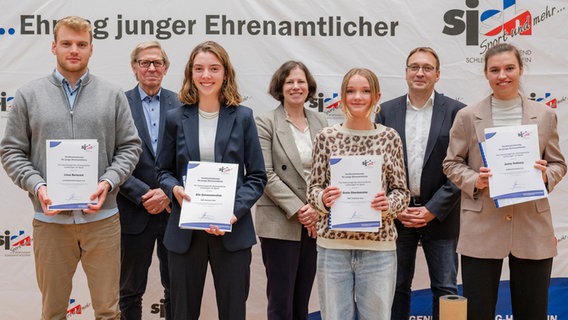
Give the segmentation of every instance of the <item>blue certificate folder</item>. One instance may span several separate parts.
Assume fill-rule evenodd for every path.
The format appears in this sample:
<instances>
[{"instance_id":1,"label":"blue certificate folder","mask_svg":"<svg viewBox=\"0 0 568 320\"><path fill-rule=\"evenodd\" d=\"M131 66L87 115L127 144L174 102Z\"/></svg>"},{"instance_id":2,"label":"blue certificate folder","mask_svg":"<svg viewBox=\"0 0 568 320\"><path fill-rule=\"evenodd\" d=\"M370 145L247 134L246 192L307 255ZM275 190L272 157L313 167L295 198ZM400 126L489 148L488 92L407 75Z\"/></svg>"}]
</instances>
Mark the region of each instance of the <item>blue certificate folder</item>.
<instances>
[{"instance_id":1,"label":"blue certificate folder","mask_svg":"<svg viewBox=\"0 0 568 320\"><path fill-rule=\"evenodd\" d=\"M533 190L518 192L514 192L506 194L501 195L493 198L495 204L497 208L534 200L548 196L546 190L540 189L542 190ZM486 153L485 148L485 142L478 142L483 162L485 167L490 167L487 161ZM486 140L489 139L496 134L492 132L485 135Z\"/></svg>"},{"instance_id":2,"label":"blue certificate folder","mask_svg":"<svg viewBox=\"0 0 568 320\"><path fill-rule=\"evenodd\" d=\"M46 142L46 180L49 186L49 191L52 204L48 205L48 210L84 210L89 208L87 204L96 204L98 199L91 200L90 197L97 187L98 181L98 142L94 139L68 139L54 140L48 139Z\"/></svg>"},{"instance_id":3,"label":"blue certificate folder","mask_svg":"<svg viewBox=\"0 0 568 320\"><path fill-rule=\"evenodd\" d=\"M330 159L331 184L340 188L342 192L341 196L332 207L329 211L329 228L333 230L337 230L367 232L377 232L382 225L382 221L381 212L375 210L371 208L370 204L376 193L381 187L381 179L382 157L377 155L366 155L362 156L354 156L334 157Z\"/></svg>"},{"instance_id":4,"label":"blue certificate folder","mask_svg":"<svg viewBox=\"0 0 568 320\"><path fill-rule=\"evenodd\" d=\"M230 221L234 211L234 204L237 180L238 168L238 164L228 163L204 162L193 162L189 161L187 167L187 173L185 181L185 192L191 197L191 201L184 200L180 215L179 227L185 229L208 230L211 225L215 225L222 231L231 232L232 228Z\"/></svg>"}]
</instances>

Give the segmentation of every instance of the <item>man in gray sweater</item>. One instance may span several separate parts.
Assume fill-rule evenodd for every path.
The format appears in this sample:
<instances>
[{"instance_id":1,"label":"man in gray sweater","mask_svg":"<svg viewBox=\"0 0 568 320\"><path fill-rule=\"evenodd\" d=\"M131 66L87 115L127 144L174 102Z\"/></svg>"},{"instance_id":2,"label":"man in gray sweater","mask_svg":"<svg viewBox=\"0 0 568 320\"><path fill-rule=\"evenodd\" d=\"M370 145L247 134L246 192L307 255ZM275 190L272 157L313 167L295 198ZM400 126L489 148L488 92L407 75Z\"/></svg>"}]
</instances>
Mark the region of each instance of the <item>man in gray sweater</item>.
<instances>
[{"instance_id":1,"label":"man in gray sweater","mask_svg":"<svg viewBox=\"0 0 568 320\"><path fill-rule=\"evenodd\" d=\"M38 285L42 295L42 319L65 319L72 287L72 278L80 260L87 277L94 311L96 319L120 319L120 312L118 307L120 270L120 226L116 197L119 187L131 173L138 161L141 150L137 131L134 125L127 100L121 89L90 74L87 66L92 53L92 27L88 21L79 17L65 17L55 25L52 51L57 61L56 68L51 75L31 82L17 91L0 147L0 157L5 170L16 185L28 192L34 208L33 233L35 262ZM92 203L82 210L53 210L48 207L52 202L47 176L46 155L46 143L47 139L96 139L98 143L98 184L91 196Z\"/></svg>"}]
</instances>

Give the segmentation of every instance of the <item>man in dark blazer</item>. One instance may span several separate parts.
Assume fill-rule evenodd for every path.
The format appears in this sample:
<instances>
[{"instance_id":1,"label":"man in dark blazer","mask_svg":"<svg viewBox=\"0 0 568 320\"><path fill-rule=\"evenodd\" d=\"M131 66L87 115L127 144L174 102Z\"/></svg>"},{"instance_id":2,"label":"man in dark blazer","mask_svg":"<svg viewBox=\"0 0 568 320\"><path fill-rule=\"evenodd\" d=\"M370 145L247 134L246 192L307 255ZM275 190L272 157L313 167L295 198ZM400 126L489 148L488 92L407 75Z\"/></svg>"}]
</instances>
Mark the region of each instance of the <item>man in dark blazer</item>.
<instances>
[{"instance_id":1,"label":"man in dark blazer","mask_svg":"<svg viewBox=\"0 0 568 320\"><path fill-rule=\"evenodd\" d=\"M440 76L439 58L433 49L426 47L412 49L406 61L406 77L409 93L381 104L380 113L375 117L377 122L396 129L402 138L403 143L408 185L411 192L411 200L408 208L397 217L396 224L398 234L397 245L397 279L391 319L396 320L408 320L410 313L411 287L414 273L417 248L420 242L424 251L429 272L433 297L432 306L433 319L439 319L439 297L448 294L457 294L457 275L458 261L456 248L459 231L459 211L460 190L443 175L442 164L445 157L449 141L449 134L456 112L465 105L435 92L434 87Z\"/></svg>"},{"instance_id":2,"label":"man in dark blazer","mask_svg":"<svg viewBox=\"0 0 568 320\"><path fill-rule=\"evenodd\" d=\"M157 254L160 264L161 281L164 288L164 298L162 302L165 307L165 316L168 320L171 315L169 301L169 282L167 262L167 251L162 242L170 210L170 200L160 188L155 167L155 161L163 135L166 111L181 105L175 93L161 87L161 82L169 67L169 59L158 41L149 41L138 44L131 54L131 67L139 83L136 87L126 92L132 115L142 142L143 151L134 172L121 187L118 197L118 204L120 211L121 233L121 250L120 305L122 319L142 319L142 297L146 288L149 267L151 263L155 243L157 243Z\"/></svg>"}]
</instances>

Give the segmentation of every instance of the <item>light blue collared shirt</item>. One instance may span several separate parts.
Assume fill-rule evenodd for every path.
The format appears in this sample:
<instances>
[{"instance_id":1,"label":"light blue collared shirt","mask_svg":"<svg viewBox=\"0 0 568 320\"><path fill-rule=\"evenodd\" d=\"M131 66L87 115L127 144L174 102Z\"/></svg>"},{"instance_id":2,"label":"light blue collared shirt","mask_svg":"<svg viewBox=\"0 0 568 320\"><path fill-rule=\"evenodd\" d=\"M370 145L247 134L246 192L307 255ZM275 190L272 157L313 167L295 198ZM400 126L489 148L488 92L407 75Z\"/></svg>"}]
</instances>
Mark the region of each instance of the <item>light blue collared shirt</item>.
<instances>
[{"instance_id":1,"label":"light blue collared shirt","mask_svg":"<svg viewBox=\"0 0 568 320\"><path fill-rule=\"evenodd\" d=\"M84 79L87 75L88 73L88 69L80 78L75 84L73 90L71 86L71 85L67 79L65 79L63 75L56 69L55 70L55 74L57 78L61 81L63 87L69 102L69 106L71 111L73 111L74 105L75 100L79 91L81 87L81 85Z\"/></svg>"},{"instance_id":2,"label":"light blue collared shirt","mask_svg":"<svg viewBox=\"0 0 568 320\"><path fill-rule=\"evenodd\" d=\"M158 152L157 151L159 133L160 117L160 101L161 87L156 95L150 96L144 92L144 90L138 86L139 94L140 92L141 102L145 116L146 124L151 140L154 153Z\"/></svg>"}]
</instances>

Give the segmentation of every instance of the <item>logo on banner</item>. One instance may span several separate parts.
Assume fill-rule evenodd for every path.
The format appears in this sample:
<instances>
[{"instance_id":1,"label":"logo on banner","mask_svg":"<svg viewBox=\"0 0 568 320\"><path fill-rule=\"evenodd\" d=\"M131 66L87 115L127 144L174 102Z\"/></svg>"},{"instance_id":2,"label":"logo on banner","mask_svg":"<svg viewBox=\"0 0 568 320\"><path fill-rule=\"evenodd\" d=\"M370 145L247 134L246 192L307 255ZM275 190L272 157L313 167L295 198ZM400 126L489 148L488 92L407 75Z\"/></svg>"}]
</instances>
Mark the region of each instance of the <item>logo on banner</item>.
<instances>
[{"instance_id":1,"label":"logo on banner","mask_svg":"<svg viewBox=\"0 0 568 320\"><path fill-rule=\"evenodd\" d=\"M517 3L517 0L501 0L496 7L479 10L479 0L465 0L465 6L469 9L453 9L446 11L443 18L445 24L441 33L452 36L457 36L465 33L466 43L467 46L479 46L483 55L490 47L499 43L509 41L509 39L518 36L531 36L533 32L533 27L549 19L565 10L564 6L561 8L554 6L547 6L540 12L531 11L520 7Z\"/></svg>"},{"instance_id":2,"label":"logo on banner","mask_svg":"<svg viewBox=\"0 0 568 320\"><path fill-rule=\"evenodd\" d=\"M150 306L151 310L150 313L159 315L160 318L165 318L166 314L165 309L165 301L164 299L160 299L159 303L155 303Z\"/></svg>"},{"instance_id":3,"label":"logo on banner","mask_svg":"<svg viewBox=\"0 0 568 320\"><path fill-rule=\"evenodd\" d=\"M82 314L82 306L74 299L70 299L70 303L69 307L67 311L67 315L78 315Z\"/></svg>"},{"instance_id":4,"label":"logo on banner","mask_svg":"<svg viewBox=\"0 0 568 320\"><path fill-rule=\"evenodd\" d=\"M340 104L341 100L338 93L334 93L333 92L331 96L327 96L322 92L318 93L316 98L310 98L308 107L312 108L317 109L318 112L322 112L328 114L340 108Z\"/></svg>"},{"instance_id":5,"label":"logo on banner","mask_svg":"<svg viewBox=\"0 0 568 320\"><path fill-rule=\"evenodd\" d=\"M69 302L69 306L67 310L66 317L67 318L73 318L74 315L82 315L84 310L88 309L91 305L90 303L89 303L82 305L75 299L70 299Z\"/></svg>"},{"instance_id":6,"label":"logo on banner","mask_svg":"<svg viewBox=\"0 0 568 320\"><path fill-rule=\"evenodd\" d=\"M319 112L325 114L328 121L330 125L336 123L340 123L344 121L345 117L341 109L341 98L339 94L335 92L330 95L325 94L321 92L317 94L316 98L310 98L308 102L308 107L316 109Z\"/></svg>"},{"instance_id":7,"label":"logo on banner","mask_svg":"<svg viewBox=\"0 0 568 320\"><path fill-rule=\"evenodd\" d=\"M551 108L555 109L557 108L559 103L564 103L567 99L567 97L563 97L559 99L554 96L549 92L545 92L544 95L535 93L536 92L533 92L529 94L528 98L533 101L540 102L545 104Z\"/></svg>"},{"instance_id":8,"label":"logo on banner","mask_svg":"<svg viewBox=\"0 0 568 320\"><path fill-rule=\"evenodd\" d=\"M19 230L17 234L12 234L11 230L5 230L3 235L0 238L0 245L4 250L4 256L31 256L31 245L32 239L30 235L23 230Z\"/></svg>"},{"instance_id":9,"label":"logo on banner","mask_svg":"<svg viewBox=\"0 0 568 320\"><path fill-rule=\"evenodd\" d=\"M12 103L14 98L13 96L9 96L5 91L1 91L0 94L0 111L2 115L6 114L6 112L10 111L12 107L11 103Z\"/></svg>"}]
</instances>

